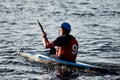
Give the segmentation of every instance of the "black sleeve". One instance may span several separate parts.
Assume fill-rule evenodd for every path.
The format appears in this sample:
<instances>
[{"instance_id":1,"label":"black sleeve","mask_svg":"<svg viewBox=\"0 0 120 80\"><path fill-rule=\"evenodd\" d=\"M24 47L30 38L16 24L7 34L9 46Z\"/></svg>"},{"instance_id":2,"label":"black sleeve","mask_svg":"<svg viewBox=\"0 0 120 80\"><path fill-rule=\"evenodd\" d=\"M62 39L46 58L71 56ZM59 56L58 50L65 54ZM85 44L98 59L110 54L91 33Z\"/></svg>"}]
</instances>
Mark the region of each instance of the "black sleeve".
<instances>
[{"instance_id":1,"label":"black sleeve","mask_svg":"<svg viewBox=\"0 0 120 80\"><path fill-rule=\"evenodd\" d=\"M66 40L69 40L65 38L67 37L62 36L58 37L57 37L56 41L55 39L54 41L55 46L65 46L69 43L67 43L68 41Z\"/></svg>"},{"instance_id":2,"label":"black sleeve","mask_svg":"<svg viewBox=\"0 0 120 80\"><path fill-rule=\"evenodd\" d=\"M64 36L59 36L61 37L57 37L57 39L53 41L56 47L57 46L67 46L69 44L70 38L67 36L68 37Z\"/></svg>"}]
</instances>

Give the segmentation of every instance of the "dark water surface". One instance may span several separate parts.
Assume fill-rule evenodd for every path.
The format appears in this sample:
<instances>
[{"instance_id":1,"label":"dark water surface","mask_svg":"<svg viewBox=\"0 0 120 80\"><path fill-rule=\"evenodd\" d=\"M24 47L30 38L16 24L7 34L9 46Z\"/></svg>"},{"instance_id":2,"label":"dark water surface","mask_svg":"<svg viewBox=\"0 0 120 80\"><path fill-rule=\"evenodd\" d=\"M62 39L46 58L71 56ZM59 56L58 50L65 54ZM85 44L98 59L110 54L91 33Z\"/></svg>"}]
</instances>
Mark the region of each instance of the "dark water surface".
<instances>
[{"instance_id":1,"label":"dark water surface","mask_svg":"<svg viewBox=\"0 0 120 80\"><path fill-rule=\"evenodd\" d=\"M48 38L52 40L59 35L58 34L58 27L61 23L65 21L69 22L72 26L72 30L71 34L73 34L77 39L79 43L80 48L79 49L79 53L77 59L77 61L83 61L88 63L97 65L113 69L119 72L120 72L120 0L0 0L0 80L61 80L59 75L59 78L57 78L57 75L60 74L56 68L55 68L51 70L49 66L36 63L25 59L17 55L17 51L21 50L27 52L31 51L34 53L44 51L47 49L44 49L42 44L41 39L42 32L41 32L37 23L37 19L39 19L42 24L43 25L45 30L48 34ZM65 76L65 80L69 78L68 80L120 80L120 76L118 75L112 75L108 74L104 75L99 75L81 72L83 71L78 71L77 75L69 75ZM67 74L69 73L67 71L66 73L62 73L62 75ZM77 72L73 71L73 73Z\"/></svg>"}]
</instances>

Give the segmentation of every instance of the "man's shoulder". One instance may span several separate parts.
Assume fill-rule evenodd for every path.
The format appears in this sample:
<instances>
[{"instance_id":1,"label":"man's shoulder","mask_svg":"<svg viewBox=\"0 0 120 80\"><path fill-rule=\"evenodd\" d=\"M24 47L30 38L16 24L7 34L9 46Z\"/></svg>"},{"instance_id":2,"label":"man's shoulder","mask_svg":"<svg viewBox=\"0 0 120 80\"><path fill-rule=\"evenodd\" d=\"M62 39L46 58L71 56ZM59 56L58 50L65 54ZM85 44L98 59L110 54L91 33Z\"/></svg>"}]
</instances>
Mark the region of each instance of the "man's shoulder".
<instances>
[{"instance_id":1,"label":"man's shoulder","mask_svg":"<svg viewBox=\"0 0 120 80\"><path fill-rule=\"evenodd\" d=\"M68 39L75 38L71 35L64 35L57 37L57 39Z\"/></svg>"},{"instance_id":2,"label":"man's shoulder","mask_svg":"<svg viewBox=\"0 0 120 80\"><path fill-rule=\"evenodd\" d=\"M58 37L57 37L55 41L68 41L72 39L73 37L75 40L75 37L71 35L63 35Z\"/></svg>"}]
</instances>

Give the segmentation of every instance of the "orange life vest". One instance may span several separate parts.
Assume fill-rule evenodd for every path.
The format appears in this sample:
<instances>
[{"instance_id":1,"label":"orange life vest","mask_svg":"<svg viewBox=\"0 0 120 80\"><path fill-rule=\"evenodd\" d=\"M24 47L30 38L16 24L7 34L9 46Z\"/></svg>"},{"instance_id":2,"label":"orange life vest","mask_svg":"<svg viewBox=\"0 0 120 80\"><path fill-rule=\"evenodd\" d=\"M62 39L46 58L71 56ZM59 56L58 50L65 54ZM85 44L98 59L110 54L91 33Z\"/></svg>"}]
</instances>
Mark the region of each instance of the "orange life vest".
<instances>
[{"instance_id":1,"label":"orange life vest","mask_svg":"<svg viewBox=\"0 0 120 80\"><path fill-rule=\"evenodd\" d=\"M66 47L58 47L57 52L57 56L62 59L70 61L75 62L78 51L78 46L79 48L78 43L75 38L72 38L68 46Z\"/></svg>"}]
</instances>

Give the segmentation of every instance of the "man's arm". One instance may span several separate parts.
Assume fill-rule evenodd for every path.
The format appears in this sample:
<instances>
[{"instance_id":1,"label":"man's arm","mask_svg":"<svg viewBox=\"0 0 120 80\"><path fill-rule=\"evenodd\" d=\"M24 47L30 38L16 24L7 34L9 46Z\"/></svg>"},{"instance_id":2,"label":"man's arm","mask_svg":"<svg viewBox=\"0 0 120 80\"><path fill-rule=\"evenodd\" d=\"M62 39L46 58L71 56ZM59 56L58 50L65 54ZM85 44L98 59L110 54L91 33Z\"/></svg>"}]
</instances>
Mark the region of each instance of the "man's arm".
<instances>
[{"instance_id":1,"label":"man's arm","mask_svg":"<svg viewBox=\"0 0 120 80\"><path fill-rule=\"evenodd\" d=\"M54 43L55 42L49 42L48 37L47 39L47 34L45 32L43 35L43 44L45 48L53 48L55 46Z\"/></svg>"}]
</instances>

